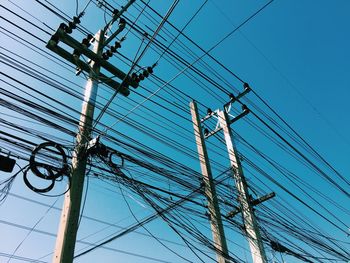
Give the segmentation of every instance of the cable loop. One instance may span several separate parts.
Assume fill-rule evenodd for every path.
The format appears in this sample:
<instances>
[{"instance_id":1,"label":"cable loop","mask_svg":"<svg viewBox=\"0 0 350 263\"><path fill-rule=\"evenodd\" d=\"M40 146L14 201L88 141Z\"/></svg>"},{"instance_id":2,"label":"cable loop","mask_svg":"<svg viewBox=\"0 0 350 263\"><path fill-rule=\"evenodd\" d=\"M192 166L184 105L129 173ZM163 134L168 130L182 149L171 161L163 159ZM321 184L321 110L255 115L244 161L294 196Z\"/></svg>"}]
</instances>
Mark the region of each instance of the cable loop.
<instances>
[{"instance_id":1,"label":"cable loop","mask_svg":"<svg viewBox=\"0 0 350 263\"><path fill-rule=\"evenodd\" d=\"M55 179L50 179L46 178L46 180L51 180L51 184L47 187L43 188L39 188L35 187L29 182L28 177L28 171L31 170L30 167L24 171L23 174L23 178L24 182L28 188L37 193L44 193L48 192L54 188L55 183ZM50 170L46 170L51 174L52 174L52 171ZM45 179L44 177L43 179Z\"/></svg>"},{"instance_id":2,"label":"cable loop","mask_svg":"<svg viewBox=\"0 0 350 263\"><path fill-rule=\"evenodd\" d=\"M121 153L117 151L114 151L110 153L109 158L109 164L114 167L117 168L123 168L124 166L124 159ZM119 164L115 164L117 163L113 162L112 157L115 155L121 159L121 163Z\"/></svg>"},{"instance_id":3,"label":"cable loop","mask_svg":"<svg viewBox=\"0 0 350 263\"><path fill-rule=\"evenodd\" d=\"M64 176L68 176L68 187L66 191L59 195L63 194L70 190L71 179L69 175L69 166L67 162L67 156L62 146L54 142L45 142L36 146L32 152L29 161L29 165L27 169L23 172L23 178L24 182L28 188L37 193L41 194L46 193L50 191L54 188L56 182L61 182ZM44 180L52 181L47 187L40 188L36 187L29 181L28 176L29 170L36 176ZM39 155L51 158L59 163L56 165L48 164L37 161ZM44 150L49 152L53 155L48 156L43 153Z\"/></svg>"},{"instance_id":4,"label":"cable loop","mask_svg":"<svg viewBox=\"0 0 350 263\"><path fill-rule=\"evenodd\" d=\"M58 144L53 142L47 142L40 144L35 147L35 148L32 152L29 162L30 168L35 175L43 179L47 179L48 180L52 179L54 180L58 179L58 178L63 175L68 173L69 167L67 163L67 156L65 152L62 147ZM61 157L62 161L60 167L56 167L52 165L41 163L36 161L36 157L39 152L44 149L49 148L47 147L52 147L56 149ZM45 174L41 172L38 168L39 167L46 169L49 173L50 174Z\"/></svg>"}]
</instances>

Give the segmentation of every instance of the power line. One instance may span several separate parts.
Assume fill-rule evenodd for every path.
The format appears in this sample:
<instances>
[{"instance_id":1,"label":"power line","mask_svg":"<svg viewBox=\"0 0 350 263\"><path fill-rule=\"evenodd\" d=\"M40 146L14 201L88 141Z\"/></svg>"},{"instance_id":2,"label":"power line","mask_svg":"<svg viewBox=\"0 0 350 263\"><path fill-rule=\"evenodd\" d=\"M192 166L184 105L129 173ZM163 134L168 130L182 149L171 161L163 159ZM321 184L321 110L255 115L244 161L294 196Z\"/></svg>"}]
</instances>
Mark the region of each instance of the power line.
<instances>
[{"instance_id":1,"label":"power line","mask_svg":"<svg viewBox=\"0 0 350 263\"><path fill-rule=\"evenodd\" d=\"M127 251L113 248L104 246L100 248L127 255L134 256L140 258L144 260L148 260L156 262L167 263L172 263L172 262L155 258ZM30 227L15 223L6 221L4 220L0 220L0 223L3 224L20 229L28 230L29 231L31 230L36 233L42 234L47 236L56 237L56 234L49 232L37 229L33 229ZM78 240L77 241L78 243L86 245L92 245L94 244L89 242ZM39 260L31 260L33 261L28 261L31 262L36 262ZM11 257L8 253L6 257ZM17 257L18 259L18 256L14 256ZM51 255L51 254L52 253L48 254Z\"/></svg>"}]
</instances>

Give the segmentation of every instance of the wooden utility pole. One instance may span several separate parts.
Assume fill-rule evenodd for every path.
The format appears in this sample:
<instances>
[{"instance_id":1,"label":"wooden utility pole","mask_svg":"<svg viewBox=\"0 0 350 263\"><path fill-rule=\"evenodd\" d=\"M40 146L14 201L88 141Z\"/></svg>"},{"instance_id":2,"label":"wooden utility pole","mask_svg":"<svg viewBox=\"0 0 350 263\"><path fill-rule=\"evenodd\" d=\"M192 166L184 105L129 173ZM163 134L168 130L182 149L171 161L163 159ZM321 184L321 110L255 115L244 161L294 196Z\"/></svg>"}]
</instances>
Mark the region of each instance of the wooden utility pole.
<instances>
[{"instance_id":1,"label":"wooden utility pole","mask_svg":"<svg viewBox=\"0 0 350 263\"><path fill-rule=\"evenodd\" d=\"M98 85L98 78L100 70L100 65L94 61L92 61L88 80L85 89L85 93L79 125L79 130L76 141L76 146L73 152L70 190L66 193L61 216L60 224L57 236L53 262L56 263L68 263L73 262L74 252L80 213L81 202L85 176L87 160L88 156L87 151L87 145L90 140L93 121L93 117ZM93 52L100 56L102 51L102 44L104 39L104 35L102 31L99 31L95 37Z\"/></svg>"},{"instance_id":2,"label":"wooden utility pole","mask_svg":"<svg viewBox=\"0 0 350 263\"><path fill-rule=\"evenodd\" d=\"M245 179L240 161L233 139L232 130L231 132L230 124L232 123L229 119L228 115L225 110L219 110L217 112L220 125L223 130L227 148L235 182L238 191L239 197L239 201L241 205L241 212L242 212L245 229L253 259L253 263L267 263L267 260L265 252L258 225L256 221L253 209L252 201L249 194L246 179Z\"/></svg>"},{"instance_id":3,"label":"wooden utility pole","mask_svg":"<svg viewBox=\"0 0 350 263\"><path fill-rule=\"evenodd\" d=\"M205 194L207 198L212 234L216 251L218 263L229 263L228 256L228 250L223 226L221 216L220 209L218 203L215 186L213 182L212 174L203 134L198 112L197 106L196 102L192 101L190 105L196 141L200 162L201 169L205 188Z\"/></svg>"}]
</instances>

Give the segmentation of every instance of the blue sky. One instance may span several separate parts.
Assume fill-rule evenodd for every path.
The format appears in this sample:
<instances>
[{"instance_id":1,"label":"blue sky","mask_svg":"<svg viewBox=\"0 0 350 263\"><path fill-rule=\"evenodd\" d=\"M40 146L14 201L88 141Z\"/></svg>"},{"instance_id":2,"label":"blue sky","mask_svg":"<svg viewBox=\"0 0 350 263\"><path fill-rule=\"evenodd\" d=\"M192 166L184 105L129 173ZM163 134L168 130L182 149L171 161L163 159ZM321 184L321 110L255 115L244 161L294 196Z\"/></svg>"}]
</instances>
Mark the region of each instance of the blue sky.
<instances>
[{"instance_id":1,"label":"blue sky","mask_svg":"<svg viewBox=\"0 0 350 263\"><path fill-rule=\"evenodd\" d=\"M283 1L276 0L209 53L245 81L325 159L343 176L349 181L350 127L348 115L349 107L350 38L348 32L350 3L346 1ZM349 254L349 224L348 197L334 187L256 118L253 113L231 126L244 139L236 138L237 149L241 154L244 171L254 197L274 191L278 196L255 208L262 227L287 245L292 243L317 256L328 257L327 253L323 254L307 246L304 241L293 238L293 232L273 226L266 216L272 211L292 221L294 212L324 234L339 241L340 248ZM177 88L158 86L150 80L142 81L140 87L127 98L118 95L101 119L102 124L111 127L106 134L133 145L139 142L196 171L200 171L189 108L191 97L199 102L200 115L204 116L207 108L218 109L228 100L228 95L201 77L194 80L183 74L172 80L185 66L181 64L174 66L176 59L163 55L154 70L156 76ZM75 71L62 61L57 64L50 54L41 55L32 50L31 44L59 58L46 48L45 44L63 20L33 0L10 1L4 0L1 7L1 73L1 88L67 116L78 118L82 103L81 98L86 80L83 75L75 76ZM0 207L0 262L6 262L19 244L15 256L51 262L63 198L47 197L34 193L24 185L21 175L17 177L7 199ZM119 231L118 227L126 227L135 223L135 219L128 209L128 205L139 220L153 213L152 208L139 196L126 187L95 177L92 171L89 175L89 184L78 239L90 243L96 243ZM204 6L183 32L205 51L211 48L268 1L201 1L180 1L168 20L180 30L204 2ZM158 237L164 239L167 246L192 262L202 262L185 245L183 241L163 220L157 219L148 225L107 245L115 251L101 248L79 258L74 262L113 262L117 260L126 262L187 262L149 236L147 230ZM34 137L3 123L1 130L38 144L45 141L36 135L42 132L64 144L68 153L74 145L74 137L1 105L1 119L36 131ZM349 185L317 157L311 154L309 149L301 147L278 127L290 130L251 92L241 100L301 152L307 158L349 194ZM242 83L207 56L193 64L222 88L235 94L243 89ZM133 60L139 48L146 47L137 33L131 29L118 55L108 60L126 73L130 69L122 55ZM227 152L221 134L207 140L214 176L220 178L220 172L229 167ZM174 182L165 180L130 163L125 169L126 174L178 194L188 193ZM244 262L251 262L249 248L244 236L233 226L226 225L225 229L229 242L230 253ZM110 19L109 12L98 7L93 0L82 19L82 25L91 32L97 32ZM170 48L190 64L204 53L182 35ZM55 83L78 96L74 97L20 71L21 65L52 78ZM143 13L137 23L151 35L161 20L147 7L147 13ZM227 178L226 185L217 188L224 194L218 199L236 204L233 179ZM70 18L76 14L76 1L48 1ZM159 60L159 47L152 45L138 63L145 68ZM177 33L166 23L155 40L167 46ZM267 246L267 255L270 262L302 262L293 256L275 253ZM188 214L194 224L209 240L211 236L207 219ZM11 151L14 156L28 157L29 152L24 152L10 144L1 136L0 147L4 154ZM103 106L113 94L110 88L99 85L97 103ZM151 1L149 5L164 16L173 1ZM249 147L245 140L283 167L284 175ZM24 105L30 111L74 131L76 127ZM139 15L142 2L136 0L136 4L130 8L127 16L132 22ZM131 154L133 153L105 137L101 140L110 146ZM24 83L58 101L54 102L18 83L14 79ZM288 190L318 212L312 212L279 186ZM9 9L45 30L48 34L11 13L5 9ZM90 246L81 242L76 245L76 254ZM0 98L13 103L20 103L2 92ZM106 1L117 8L127 1ZM241 110L236 102L231 113L236 116ZM78 0L78 10L81 11L88 1ZM80 40L84 35L75 29L72 36ZM266 174L254 169L250 162L265 170ZM23 168L29 162L18 159L18 164ZM0 179L7 178L12 174L0 172ZM66 109L57 102L62 102L76 111ZM197 196L195 200L205 203L204 196ZM21 45L18 36L30 42ZM147 14L153 14L154 23L147 19ZM14 256L10 262L24 262ZM57 193L66 186L58 183ZM214 262L202 255L203 262ZM142 101L156 91L151 100ZM163 135L168 144L158 141ZM267 120L269 115L279 126ZM222 213L229 209L222 203ZM297 219L301 227L310 228ZM189 182L197 184L195 176ZM203 252L207 249L195 243ZM103 130L103 126L99 123L96 128ZM101 110L96 108L95 118ZM183 233L188 240L190 233ZM21 27L34 35L25 33ZM213 74L213 70L217 71L218 77Z\"/></svg>"}]
</instances>

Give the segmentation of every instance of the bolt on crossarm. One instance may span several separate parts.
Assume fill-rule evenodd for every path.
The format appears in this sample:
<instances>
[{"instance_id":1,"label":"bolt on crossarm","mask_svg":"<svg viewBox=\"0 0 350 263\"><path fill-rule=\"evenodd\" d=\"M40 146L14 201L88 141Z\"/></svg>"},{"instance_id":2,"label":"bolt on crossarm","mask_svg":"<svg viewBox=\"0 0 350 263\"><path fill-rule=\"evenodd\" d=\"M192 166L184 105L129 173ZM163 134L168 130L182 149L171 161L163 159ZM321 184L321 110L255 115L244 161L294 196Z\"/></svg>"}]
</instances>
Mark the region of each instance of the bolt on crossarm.
<instances>
[{"instance_id":1,"label":"bolt on crossarm","mask_svg":"<svg viewBox=\"0 0 350 263\"><path fill-rule=\"evenodd\" d=\"M211 228L214 244L216 251L218 263L229 263L228 256L228 250L223 226L221 216L220 210L217 198L216 191L212 176L211 169L205 143L201 125L199 117L198 110L196 102L192 101L190 104L193 124L194 128L197 147L198 152L199 156L201 169L205 188L205 194L207 198L209 211Z\"/></svg>"}]
</instances>

